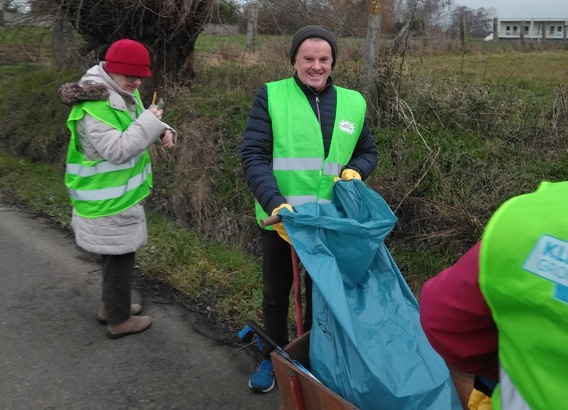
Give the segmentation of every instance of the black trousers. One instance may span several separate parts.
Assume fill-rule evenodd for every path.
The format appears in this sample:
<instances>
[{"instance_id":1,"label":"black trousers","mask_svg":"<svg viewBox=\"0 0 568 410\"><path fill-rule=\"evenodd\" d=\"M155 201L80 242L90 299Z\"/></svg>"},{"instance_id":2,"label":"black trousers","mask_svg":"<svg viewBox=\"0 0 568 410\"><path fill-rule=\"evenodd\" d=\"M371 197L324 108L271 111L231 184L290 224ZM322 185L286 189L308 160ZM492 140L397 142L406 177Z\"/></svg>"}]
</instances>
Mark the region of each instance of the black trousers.
<instances>
[{"instance_id":1,"label":"black trousers","mask_svg":"<svg viewBox=\"0 0 568 410\"><path fill-rule=\"evenodd\" d=\"M290 294L293 283L293 272L291 250L291 246L275 232L262 229L261 237L262 266L263 284L263 291L262 310L264 330L279 346L283 347L289 343L288 326L288 315L290 304ZM304 331L308 331L311 327L312 321L312 293L312 282L307 273L304 277L305 300L304 315ZM273 348L266 346L263 350L263 356L268 359Z\"/></svg>"},{"instance_id":2,"label":"black trousers","mask_svg":"<svg viewBox=\"0 0 568 410\"><path fill-rule=\"evenodd\" d=\"M130 318L131 292L131 282L135 259L135 252L119 255L101 255L102 263L102 273L103 277L102 286L102 301L105 305L107 316L107 322L112 325L120 324Z\"/></svg>"}]
</instances>

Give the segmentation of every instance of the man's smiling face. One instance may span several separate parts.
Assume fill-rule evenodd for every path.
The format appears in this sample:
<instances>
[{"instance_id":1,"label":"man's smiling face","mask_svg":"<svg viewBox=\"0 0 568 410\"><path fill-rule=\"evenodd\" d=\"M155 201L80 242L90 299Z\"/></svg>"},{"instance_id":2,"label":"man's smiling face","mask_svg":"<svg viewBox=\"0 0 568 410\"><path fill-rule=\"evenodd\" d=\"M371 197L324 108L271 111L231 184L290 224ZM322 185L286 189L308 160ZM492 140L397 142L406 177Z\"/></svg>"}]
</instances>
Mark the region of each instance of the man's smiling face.
<instances>
[{"instance_id":1,"label":"man's smiling face","mask_svg":"<svg viewBox=\"0 0 568 410\"><path fill-rule=\"evenodd\" d=\"M298 76L302 83L308 85L319 92L327 83L327 79L331 73L333 60L332 55L332 50L330 44L325 40L318 38L308 38L300 46L297 53L294 66L297 72Z\"/></svg>"}]
</instances>

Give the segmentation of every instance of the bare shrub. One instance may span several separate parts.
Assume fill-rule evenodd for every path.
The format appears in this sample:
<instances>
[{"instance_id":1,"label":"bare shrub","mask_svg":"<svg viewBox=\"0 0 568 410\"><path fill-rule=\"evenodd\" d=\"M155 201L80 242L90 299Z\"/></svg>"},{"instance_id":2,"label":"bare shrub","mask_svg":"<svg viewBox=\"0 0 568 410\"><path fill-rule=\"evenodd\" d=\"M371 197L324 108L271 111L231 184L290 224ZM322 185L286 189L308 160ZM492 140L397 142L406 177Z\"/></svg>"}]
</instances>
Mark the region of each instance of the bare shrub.
<instances>
[{"instance_id":1,"label":"bare shrub","mask_svg":"<svg viewBox=\"0 0 568 410\"><path fill-rule=\"evenodd\" d=\"M245 185L240 163L240 135L228 133L227 127L232 115L243 116L221 107L223 114L213 118L195 108L195 96L186 93L184 97L178 97L184 112L182 121L175 125L179 137L177 147L171 152L155 146L152 150L156 182L149 205L160 212L172 216L180 227L195 229L207 238L224 242L254 252L256 241L251 241L252 231L257 228L254 216L254 207L249 188ZM217 100L216 105L221 102L221 97L212 93L210 97Z\"/></svg>"},{"instance_id":2,"label":"bare shrub","mask_svg":"<svg viewBox=\"0 0 568 410\"><path fill-rule=\"evenodd\" d=\"M218 150L219 142L212 135L213 126L205 119L196 119L178 126L178 133L182 136L177 145L173 172L176 176L176 180L171 201L173 213L182 226L191 227L196 227L204 233L207 227L207 222L211 219L214 208L214 200L211 196L211 177L215 168L218 164L215 154Z\"/></svg>"},{"instance_id":3,"label":"bare shrub","mask_svg":"<svg viewBox=\"0 0 568 410\"><path fill-rule=\"evenodd\" d=\"M561 144L562 148L566 149L568 143L564 137L568 134L568 88L564 87L558 87L555 97L552 109L552 116L551 120L552 132L552 137Z\"/></svg>"},{"instance_id":4,"label":"bare shrub","mask_svg":"<svg viewBox=\"0 0 568 410\"><path fill-rule=\"evenodd\" d=\"M402 203L397 212L399 219L399 227L403 227L399 233L404 235L403 240L413 242L417 248L433 249L434 247L447 246L452 243L463 252L475 243L476 239L480 237L484 227L480 220L465 209L460 207L456 207L426 198L412 197Z\"/></svg>"}]
</instances>

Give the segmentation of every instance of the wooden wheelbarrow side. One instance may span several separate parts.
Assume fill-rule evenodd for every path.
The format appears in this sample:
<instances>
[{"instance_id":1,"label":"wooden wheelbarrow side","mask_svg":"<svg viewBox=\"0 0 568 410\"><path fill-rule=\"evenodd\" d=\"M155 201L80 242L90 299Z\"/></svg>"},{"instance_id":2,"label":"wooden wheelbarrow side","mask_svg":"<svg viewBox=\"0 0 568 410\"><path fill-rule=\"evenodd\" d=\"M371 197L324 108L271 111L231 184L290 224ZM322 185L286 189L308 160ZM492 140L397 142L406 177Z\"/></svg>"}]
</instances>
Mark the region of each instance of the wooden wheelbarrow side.
<instances>
[{"instance_id":1,"label":"wooden wheelbarrow side","mask_svg":"<svg viewBox=\"0 0 568 410\"><path fill-rule=\"evenodd\" d=\"M305 374L291 363L287 361L275 352L271 355L277 380L282 403L279 410L356 410L359 409L322 384L314 380ZM309 338L310 332L307 332L286 346L285 350L290 356L298 361L309 370Z\"/></svg>"},{"instance_id":2,"label":"wooden wheelbarrow side","mask_svg":"<svg viewBox=\"0 0 568 410\"><path fill-rule=\"evenodd\" d=\"M306 375L294 365L275 352L271 356L282 402L278 410L358 410L358 408L325 386ZM469 397L473 388L473 376L462 372L449 366L450 373L464 410L468 409L467 405ZM284 349L291 357L299 362L309 370L309 341L310 331L289 343Z\"/></svg>"}]
</instances>

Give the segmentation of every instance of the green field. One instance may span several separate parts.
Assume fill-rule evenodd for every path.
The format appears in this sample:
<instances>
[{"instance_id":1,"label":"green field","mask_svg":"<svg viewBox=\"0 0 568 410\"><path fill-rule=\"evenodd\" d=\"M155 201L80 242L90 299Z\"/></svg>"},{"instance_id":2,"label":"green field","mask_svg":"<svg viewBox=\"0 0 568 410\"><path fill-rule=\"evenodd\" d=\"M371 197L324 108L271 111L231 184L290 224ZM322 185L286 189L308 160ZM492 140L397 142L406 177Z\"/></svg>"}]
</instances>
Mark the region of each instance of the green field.
<instances>
[{"instance_id":1,"label":"green field","mask_svg":"<svg viewBox=\"0 0 568 410\"><path fill-rule=\"evenodd\" d=\"M529 52L525 53L516 52L487 54L439 55L422 58L410 58L407 66L429 73L440 78L447 76L456 77L466 81L473 81L496 84L502 86L516 86L527 87L535 90L552 91L559 86L565 86L568 82L568 51L560 50L556 51Z\"/></svg>"}]
</instances>

